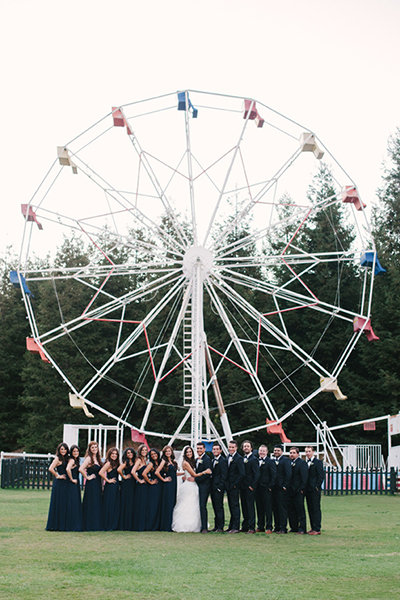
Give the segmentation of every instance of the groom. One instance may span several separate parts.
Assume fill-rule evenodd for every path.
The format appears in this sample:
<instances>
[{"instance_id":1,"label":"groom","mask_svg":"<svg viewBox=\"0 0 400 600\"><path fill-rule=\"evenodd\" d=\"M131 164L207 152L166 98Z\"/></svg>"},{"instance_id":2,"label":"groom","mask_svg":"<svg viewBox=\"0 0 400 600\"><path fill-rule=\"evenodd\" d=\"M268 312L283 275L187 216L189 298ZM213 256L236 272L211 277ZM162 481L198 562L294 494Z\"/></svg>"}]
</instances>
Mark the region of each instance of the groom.
<instances>
[{"instance_id":1,"label":"groom","mask_svg":"<svg viewBox=\"0 0 400 600\"><path fill-rule=\"evenodd\" d=\"M205 452L205 443L199 442L196 447L197 452L196 467L196 473L200 474L200 476L195 478L198 485L199 491L199 500L201 523L201 533L208 533L208 526L207 503L210 492L211 481L212 463L210 458Z\"/></svg>"}]
</instances>

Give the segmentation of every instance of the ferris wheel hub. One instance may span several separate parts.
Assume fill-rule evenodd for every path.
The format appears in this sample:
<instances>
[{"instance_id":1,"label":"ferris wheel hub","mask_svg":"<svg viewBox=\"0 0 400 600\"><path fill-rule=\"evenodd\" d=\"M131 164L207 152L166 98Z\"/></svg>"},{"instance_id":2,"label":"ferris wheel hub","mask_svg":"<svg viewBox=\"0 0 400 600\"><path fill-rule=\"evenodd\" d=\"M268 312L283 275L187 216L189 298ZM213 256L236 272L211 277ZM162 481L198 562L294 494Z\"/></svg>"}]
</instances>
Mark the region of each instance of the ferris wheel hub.
<instances>
[{"instance_id":1,"label":"ferris wheel hub","mask_svg":"<svg viewBox=\"0 0 400 600\"><path fill-rule=\"evenodd\" d=\"M200 264L201 268L200 271L202 280L204 280L212 271L214 263L212 252L204 247L200 246L191 246L186 252L183 258L183 263L182 267L184 273L187 278L190 278L195 267Z\"/></svg>"}]
</instances>

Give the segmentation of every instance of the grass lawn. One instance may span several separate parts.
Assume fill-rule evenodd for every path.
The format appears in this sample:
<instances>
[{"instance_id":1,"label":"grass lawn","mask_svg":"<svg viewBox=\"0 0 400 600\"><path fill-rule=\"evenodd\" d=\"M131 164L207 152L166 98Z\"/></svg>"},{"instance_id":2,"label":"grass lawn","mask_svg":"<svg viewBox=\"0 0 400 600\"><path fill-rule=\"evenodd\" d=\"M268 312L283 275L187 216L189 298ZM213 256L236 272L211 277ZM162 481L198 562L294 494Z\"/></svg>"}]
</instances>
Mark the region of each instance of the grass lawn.
<instances>
[{"instance_id":1,"label":"grass lawn","mask_svg":"<svg viewBox=\"0 0 400 600\"><path fill-rule=\"evenodd\" d=\"M0 490L0 599L67 599L196 600L224 599L312 600L377 599L400 598L400 497L386 496L323 497L323 536L265 535L184 534L149 532L106 532L80 533L45 532L50 492L38 490Z\"/></svg>"}]
</instances>

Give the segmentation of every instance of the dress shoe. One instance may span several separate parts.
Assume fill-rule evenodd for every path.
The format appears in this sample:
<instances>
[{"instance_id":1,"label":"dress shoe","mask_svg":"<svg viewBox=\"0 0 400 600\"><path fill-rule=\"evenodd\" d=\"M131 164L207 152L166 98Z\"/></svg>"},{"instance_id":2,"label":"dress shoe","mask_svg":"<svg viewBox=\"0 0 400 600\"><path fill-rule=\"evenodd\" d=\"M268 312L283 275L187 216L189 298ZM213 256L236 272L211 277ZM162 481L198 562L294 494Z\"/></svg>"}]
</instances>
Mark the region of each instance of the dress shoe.
<instances>
[{"instance_id":1,"label":"dress shoe","mask_svg":"<svg viewBox=\"0 0 400 600\"><path fill-rule=\"evenodd\" d=\"M208 530L206 529L202 529L201 532L202 534L207 533L208 533Z\"/></svg>"},{"instance_id":2,"label":"dress shoe","mask_svg":"<svg viewBox=\"0 0 400 600\"><path fill-rule=\"evenodd\" d=\"M306 533L304 531L300 530L295 533L303 535Z\"/></svg>"},{"instance_id":3,"label":"dress shoe","mask_svg":"<svg viewBox=\"0 0 400 600\"><path fill-rule=\"evenodd\" d=\"M250 529L244 533L251 534L255 534L255 530L253 530Z\"/></svg>"},{"instance_id":4,"label":"dress shoe","mask_svg":"<svg viewBox=\"0 0 400 600\"><path fill-rule=\"evenodd\" d=\"M224 533L224 530L222 529L214 529L213 531L216 533Z\"/></svg>"},{"instance_id":5,"label":"dress shoe","mask_svg":"<svg viewBox=\"0 0 400 600\"><path fill-rule=\"evenodd\" d=\"M264 532L267 534L271 534L274 532L272 530L268 529Z\"/></svg>"},{"instance_id":6,"label":"dress shoe","mask_svg":"<svg viewBox=\"0 0 400 600\"><path fill-rule=\"evenodd\" d=\"M257 528L256 531L258 533L266 531L262 528Z\"/></svg>"},{"instance_id":7,"label":"dress shoe","mask_svg":"<svg viewBox=\"0 0 400 600\"><path fill-rule=\"evenodd\" d=\"M281 530L280 530L275 533L279 534L287 534L287 531Z\"/></svg>"},{"instance_id":8,"label":"dress shoe","mask_svg":"<svg viewBox=\"0 0 400 600\"><path fill-rule=\"evenodd\" d=\"M239 533L239 530L235 529L232 529L227 532L231 534L235 534Z\"/></svg>"},{"instance_id":9,"label":"dress shoe","mask_svg":"<svg viewBox=\"0 0 400 600\"><path fill-rule=\"evenodd\" d=\"M298 530L290 529L289 533L298 533Z\"/></svg>"},{"instance_id":10,"label":"dress shoe","mask_svg":"<svg viewBox=\"0 0 400 600\"><path fill-rule=\"evenodd\" d=\"M321 532L320 531L316 531L312 530L307 533L310 535L321 535Z\"/></svg>"}]
</instances>

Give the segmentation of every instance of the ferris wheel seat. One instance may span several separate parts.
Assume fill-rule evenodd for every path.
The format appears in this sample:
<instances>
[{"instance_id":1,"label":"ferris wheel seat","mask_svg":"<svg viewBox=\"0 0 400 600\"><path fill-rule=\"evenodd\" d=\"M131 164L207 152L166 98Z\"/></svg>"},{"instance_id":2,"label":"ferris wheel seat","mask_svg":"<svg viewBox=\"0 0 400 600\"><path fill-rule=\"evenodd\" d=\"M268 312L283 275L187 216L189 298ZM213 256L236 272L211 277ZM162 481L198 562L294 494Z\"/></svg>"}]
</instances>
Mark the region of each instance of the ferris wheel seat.
<instances>
[{"instance_id":1,"label":"ferris wheel seat","mask_svg":"<svg viewBox=\"0 0 400 600\"><path fill-rule=\"evenodd\" d=\"M44 230L42 225L37 219L36 213L35 212L31 206L27 204L21 204L21 211L23 215L27 221L35 222L40 230Z\"/></svg>"},{"instance_id":2,"label":"ferris wheel seat","mask_svg":"<svg viewBox=\"0 0 400 600\"><path fill-rule=\"evenodd\" d=\"M279 435L280 438L282 443L291 443L291 441L286 435L283 429L282 423L277 423L267 418L266 420L267 428L267 433L270 434L275 434Z\"/></svg>"},{"instance_id":3,"label":"ferris wheel seat","mask_svg":"<svg viewBox=\"0 0 400 600\"><path fill-rule=\"evenodd\" d=\"M34 353L38 353L43 361L48 363L50 362L43 351L41 344L35 341L34 338L27 337L26 340L26 344L27 350Z\"/></svg>"},{"instance_id":4,"label":"ferris wheel seat","mask_svg":"<svg viewBox=\"0 0 400 600\"><path fill-rule=\"evenodd\" d=\"M177 109L181 111L186 111L186 92L178 92L178 105ZM189 107L192 111L192 116L193 118L197 118L198 114L198 109L195 108L192 103L188 94L188 101Z\"/></svg>"},{"instance_id":5,"label":"ferris wheel seat","mask_svg":"<svg viewBox=\"0 0 400 600\"><path fill-rule=\"evenodd\" d=\"M371 318L367 319L359 316L354 318L353 323L353 328L354 332L357 332L363 330L366 334L368 341L376 341L380 339L374 332L371 323Z\"/></svg>"},{"instance_id":6,"label":"ferris wheel seat","mask_svg":"<svg viewBox=\"0 0 400 600\"><path fill-rule=\"evenodd\" d=\"M332 392L337 400L347 400L347 396L342 393L339 387L335 378L329 377L320 377L320 384L323 392Z\"/></svg>"},{"instance_id":7,"label":"ferris wheel seat","mask_svg":"<svg viewBox=\"0 0 400 600\"><path fill-rule=\"evenodd\" d=\"M245 108L243 116L244 119L248 118L250 120L255 120L256 125L258 128L262 128L264 124L264 119L260 116L256 107L255 101L246 99L244 101Z\"/></svg>"},{"instance_id":8,"label":"ferris wheel seat","mask_svg":"<svg viewBox=\"0 0 400 600\"><path fill-rule=\"evenodd\" d=\"M74 174L77 174L77 167L70 157L69 152L67 148L60 146L62 147L57 147L57 151L59 162L60 165L65 166L71 166Z\"/></svg>"},{"instance_id":9,"label":"ferris wheel seat","mask_svg":"<svg viewBox=\"0 0 400 600\"><path fill-rule=\"evenodd\" d=\"M300 136L299 140L300 142L300 148L302 152L313 152L315 157L319 160L324 156L324 152L318 145L315 138L314 134L307 132L303 132Z\"/></svg>"},{"instance_id":10,"label":"ferris wheel seat","mask_svg":"<svg viewBox=\"0 0 400 600\"><path fill-rule=\"evenodd\" d=\"M374 274L379 275L386 272L386 269L382 267L376 252L370 251L366 251L361 257L360 261L360 265L364 267L368 267L372 268L375 262Z\"/></svg>"},{"instance_id":11,"label":"ferris wheel seat","mask_svg":"<svg viewBox=\"0 0 400 600\"><path fill-rule=\"evenodd\" d=\"M112 107L113 123L114 127L124 127L125 125L125 119L123 115L121 110L117 107Z\"/></svg>"},{"instance_id":12,"label":"ferris wheel seat","mask_svg":"<svg viewBox=\"0 0 400 600\"><path fill-rule=\"evenodd\" d=\"M132 428L131 431L131 438L133 442L141 444L145 444L149 449L149 445L145 436L145 434L140 432L139 430Z\"/></svg>"},{"instance_id":13,"label":"ferris wheel seat","mask_svg":"<svg viewBox=\"0 0 400 600\"><path fill-rule=\"evenodd\" d=\"M27 283L24 277L20 274L18 276L18 272L14 270L10 271L10 281L13 286L19 288L20 288L21 284L25 293L30 296L34 297L34 296L28 287Z\"/></svg>"},{"instance_id":14,"label":"ferris wheel seat","mask_svg":"<svg viewBox=\"0 0 400 600\"><path fill-rule=\"evenodd\" d=\"M69 401L70 405L72 408L83 409L83 410L85 414L88 418L94 418L94 415L91 413L89 411L84 400L80 397L75 394L69 393Z\"/></svg>"},{"instance_id":15,"label":"ferris wheel seat","mask_svg":"<svg viewBox=\"0 0 400 600\"><path fill-rule=\"evenodd\" d=\"M353 186L346 186L342 191L342 201L345 203L353 203L356 209L356 210L360 211L367 206L365 203L361 201L357 189Z\"/></svg>"}]
</instances>

